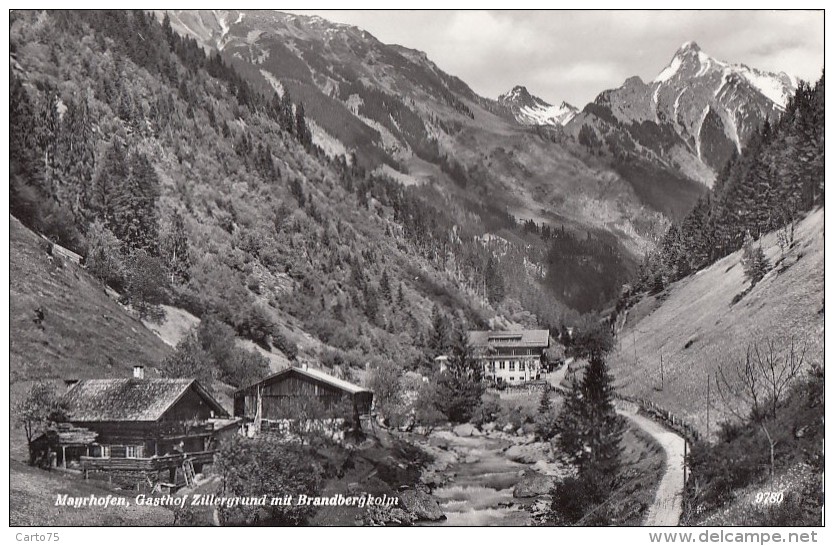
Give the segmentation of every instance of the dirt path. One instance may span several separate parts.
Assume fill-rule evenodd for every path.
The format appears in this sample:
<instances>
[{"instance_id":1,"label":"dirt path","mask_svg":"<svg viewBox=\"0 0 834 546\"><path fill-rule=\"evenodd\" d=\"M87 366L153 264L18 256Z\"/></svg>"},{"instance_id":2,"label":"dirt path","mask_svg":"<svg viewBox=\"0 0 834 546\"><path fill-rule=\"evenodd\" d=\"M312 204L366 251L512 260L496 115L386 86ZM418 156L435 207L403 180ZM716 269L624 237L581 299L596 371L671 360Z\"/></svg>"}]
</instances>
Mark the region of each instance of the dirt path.
<instances>
[{"instance_id":1,"label":"dirt path","mask_svg":"<svg viewBox=\"0 0 834 546\"><path fill-rule=\"evenodd\" d=\"M546 374L545 379L555 388L560 391L564 390L562 383L573 360L572 357L564 364L558 369Z\"/></svg>"},{"instance_id":2,"label":"dirt path","mask_svg":"<svg viewBox=\"0 0 834 546\"><path fill-rule=\"evenodd\" d=\"M681 515L684 478L685 440L654 421L637 413L635 408L618 408L618 413L629 419L636 425L652 436L663 448L666 454L666 467L654 500L645 517L643 526L677 526Z\"/></svg>"}]
</instances>

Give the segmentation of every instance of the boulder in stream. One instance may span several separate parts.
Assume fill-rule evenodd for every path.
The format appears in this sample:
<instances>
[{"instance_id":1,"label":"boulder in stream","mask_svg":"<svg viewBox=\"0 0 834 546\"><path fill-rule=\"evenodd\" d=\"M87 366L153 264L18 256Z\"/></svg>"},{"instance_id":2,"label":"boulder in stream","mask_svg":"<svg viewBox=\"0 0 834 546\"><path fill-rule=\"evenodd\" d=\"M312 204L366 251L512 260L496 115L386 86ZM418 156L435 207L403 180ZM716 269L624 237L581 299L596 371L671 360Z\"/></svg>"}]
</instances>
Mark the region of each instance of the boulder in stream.
<instances>
[{"instance_id":1,"label":"boulder in stream","mask_svg":"<svg viewBox=\"0 0 834 546\"><path fill-rule=\"evenodd\" d=\"M555 483L555 477L546 476L532 470L528 470L524 474L521 479L516 485L513 491L513 498L527 498L536 497L542 495L549 494Z\"/></svg>"},{"instance_id":2,"label":"boulder in stream","mask_svg":"<svg viewBox=\"0 0 834 546\"><path fill-rule=\"evenodd\" d=\"M510 446L504 454L513 461L528 464L534 464L540 460L549 460L550 444L543 442L535 442L528 444L518 444Z\"/></svg>"},{"instance_id":3,"label":"boulder in stream","mask_svg":"<svg viewBox=\"0 0 834 546\"><path fill-rule=\"evenodd\" d=\"M470 437L476 435L476 431L480 435L475 426L471 424L466 423L455 426L452 431L459 437Z\"/></svg>"},{"instance_id":4,"label":"boulder in stream","mask_svg":"<svg viewBox=\"0 0 834 546\"><path fill-rule=\"evenodd\" d=\"M422 491L412 489L401 492L399 496L402 508L409 513L415 516L418 521L437 521L447 519L441 508L438 500L430 494Z\"/></svg>"}]
</instances>

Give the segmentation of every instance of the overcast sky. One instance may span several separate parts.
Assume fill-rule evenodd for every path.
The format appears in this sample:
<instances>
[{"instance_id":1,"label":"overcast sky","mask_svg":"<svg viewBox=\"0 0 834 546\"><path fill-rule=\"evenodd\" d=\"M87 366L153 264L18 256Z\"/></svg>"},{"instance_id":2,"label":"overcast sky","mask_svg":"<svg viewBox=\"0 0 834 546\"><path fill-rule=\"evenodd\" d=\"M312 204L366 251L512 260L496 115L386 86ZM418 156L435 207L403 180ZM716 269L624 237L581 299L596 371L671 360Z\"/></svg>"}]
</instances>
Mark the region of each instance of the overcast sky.
<instances>
[{"instance_id":1,"label":"overcast sky","mask_svg":"<svg viewBox=\"0 0 834 546\"><path fill-rule=\"evenodd\" d=\"M329 20L356 25L368 31L384 43L395 43L423 51L443 70L464 80L479 94L493 98L519 84L552 104L565 100L581 108L602 90L619 86L628 76L639 75L645 82L653 79L669 62L680 44L693 39L703 51L718 59L776 72L783 71L807 80L817 80L823 66L823 11L653 11L637 12L593 11L296 11L296 13L317 14Z\"/></svg>"}]
</instances>

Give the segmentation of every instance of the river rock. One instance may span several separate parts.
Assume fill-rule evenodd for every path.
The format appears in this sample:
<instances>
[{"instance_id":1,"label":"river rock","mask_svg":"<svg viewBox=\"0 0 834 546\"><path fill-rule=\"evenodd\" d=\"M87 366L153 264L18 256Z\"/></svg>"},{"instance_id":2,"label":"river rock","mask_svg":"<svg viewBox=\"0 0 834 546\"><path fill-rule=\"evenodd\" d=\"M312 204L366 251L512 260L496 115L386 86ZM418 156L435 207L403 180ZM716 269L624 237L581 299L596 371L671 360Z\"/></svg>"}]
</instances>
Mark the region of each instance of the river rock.
<instances>
[{"instance_id":1,"label":"river rock","mask_svg":"<svg viewBox=\"0 0 834 546\"><path fill-rule=\"evenodd\" d=\"M403 509L412 514L419 520L426 521L436 521L446 519L439 502L436 498L426 492L415 490L408 490L400 493L399 496Z\"/></svg>"},{"instance_id":2,"label":"river rock","mask_svg":"<svg viewBox=\"0 0 834 546\"><path fill-rule=\"evenodd\" d=\"M523 477L516 485L513 491L513 498L527 498L536 497L542 495L549 494L555 482L555 478L543 475L534 471L526 471Z\"/></svg>"},{"instance_id":3,"label":"river rock","mask_svg":"<svg viewBox=\"0 0 834 546\"><path fill-rule=\"evenodd\" d=\"M466 423L458 425L453 428L453 432L460 437L472 437L477 430L474 425Z\"/></svg>"},{"instance_id":4,"label":"river rock","mask_svg":"<svg viewBox=\"0 0 834 546\"><path fill-rule=\"evenodd\" d=\"M513 461L528 464L534 464L541 460L547 460L550 448L549 444L541 442L533 442L535 443L514 445L510 447L505 451L505 455Z\"/></svg>"},{"instance_id":5,"label":"river rock","mask_svg":"<svg viewBox=\"0 0 834 546\"><path fill-rule=\"evenodd\" d=\"M486 433L493 432L497 427L497 425L493 422L488 422L490 423L485 423L482 427L483 432Z\"/></svg>"},{"instance_id":6,"label":"river rock","mask_svg":"<svg viewBox=\"0 0 834 546\"><path fill-rule=\"evenodd\" d=\"M502 429L503 432L506 433L512 433L515 427L510 423L507 423Z\"/></svg>"}]
</instances>

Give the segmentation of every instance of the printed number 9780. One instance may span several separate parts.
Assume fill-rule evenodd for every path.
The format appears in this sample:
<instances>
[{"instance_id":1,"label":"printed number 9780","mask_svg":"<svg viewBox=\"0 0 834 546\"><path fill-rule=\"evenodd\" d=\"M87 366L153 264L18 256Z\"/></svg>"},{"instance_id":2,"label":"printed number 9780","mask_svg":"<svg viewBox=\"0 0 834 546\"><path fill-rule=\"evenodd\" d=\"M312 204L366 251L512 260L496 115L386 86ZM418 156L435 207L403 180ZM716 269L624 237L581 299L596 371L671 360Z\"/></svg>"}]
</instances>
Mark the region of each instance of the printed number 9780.
<instances>
[{"instance_id":1,"label":"printed number 9780","mask_svg":"<svg viewBox=\"0 0 834 546\"><path fill-rule=\"evenodd\" d=\"M781 504L784 499L784 493L780 491L781 492L760 492L756 494L755 499L755 504Z\"/></svg>"}]
</instances>

